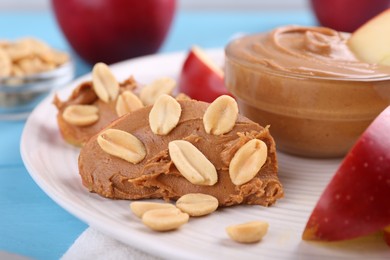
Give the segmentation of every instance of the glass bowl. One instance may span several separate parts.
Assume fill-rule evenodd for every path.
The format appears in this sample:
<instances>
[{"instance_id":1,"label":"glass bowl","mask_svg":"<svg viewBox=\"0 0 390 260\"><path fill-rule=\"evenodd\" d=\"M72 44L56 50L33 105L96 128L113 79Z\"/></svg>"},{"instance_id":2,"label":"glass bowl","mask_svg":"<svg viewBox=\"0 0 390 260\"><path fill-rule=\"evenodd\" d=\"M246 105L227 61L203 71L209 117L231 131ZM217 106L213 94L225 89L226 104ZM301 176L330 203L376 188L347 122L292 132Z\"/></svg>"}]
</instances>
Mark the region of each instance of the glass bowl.
<instances>
[{"instance_id":1,"label":"glass bowl","mask_svg":"<svg viewBox=\"0 0 390 260\"><path fill-rule=\"evenodd\" d=\"M69 82L74 78L74 66L71 60L54 69L46 72L38 73L21 77L0 77L0 120L7 120L22 119L26 118L35 106L47 95L51 92L63 86Z\"/></svg>"},{"instance_id":2,"label":"glass bowl","mask_svg":"<svg viewBox=\"0 0 390 260\"><path fill-rule=\"evenodd\" d=\"M270 131L276 142L277 149L292 154L306 157L327 158L344 156L363 132L378 114L390 104L390 77L360 78L341 78L326 76L312 76L272 70L233 55L228 44L226 49L225 70L225 82L228 89L236 98L242 114L262 125L270 125Z\"/></svg>"}]
</instances>

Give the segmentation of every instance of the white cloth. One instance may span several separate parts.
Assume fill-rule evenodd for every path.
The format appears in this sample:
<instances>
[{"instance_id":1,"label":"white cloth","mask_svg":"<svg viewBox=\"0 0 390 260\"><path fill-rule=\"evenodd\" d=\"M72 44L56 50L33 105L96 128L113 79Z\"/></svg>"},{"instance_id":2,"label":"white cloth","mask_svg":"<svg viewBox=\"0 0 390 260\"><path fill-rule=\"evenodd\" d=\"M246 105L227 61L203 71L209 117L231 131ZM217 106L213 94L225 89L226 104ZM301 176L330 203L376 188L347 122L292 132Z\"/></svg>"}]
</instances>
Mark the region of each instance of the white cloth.
<instances>
[{"instance_id":1,"label":"white cloth","mask_svg":"<svg viewBox=\"0 0 390 260\"><path fill-rule=\"evenodd\" d=\"M124 259L129 260L153 260L160 259L151 255L131 247L103 234L95 229L89 227L79 236L73 244L63 256L61 259L64 260L88 260L92 259L95 260L109 260L111 259L120 260Z\"/></svg>"}]
</instances>

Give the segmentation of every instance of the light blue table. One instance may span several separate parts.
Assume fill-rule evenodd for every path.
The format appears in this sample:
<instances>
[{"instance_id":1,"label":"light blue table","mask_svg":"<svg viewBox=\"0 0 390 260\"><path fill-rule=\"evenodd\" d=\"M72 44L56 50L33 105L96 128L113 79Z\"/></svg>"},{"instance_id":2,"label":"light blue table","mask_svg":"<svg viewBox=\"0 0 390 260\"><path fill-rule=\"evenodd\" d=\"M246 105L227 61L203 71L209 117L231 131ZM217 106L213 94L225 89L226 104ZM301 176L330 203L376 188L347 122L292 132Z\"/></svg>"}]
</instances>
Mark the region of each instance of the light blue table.
<instances>
[{"instance_id":1,"label":"light blue table","mask_svg":"<svg viewBox=\"0 0 390 260\"><path fill-rule=\"evenodd\" d=\"M0 249L20 254L37 259L58 259L87 226L54 203L33 181L26 170L21 159L19 149L20 138L25 121L0 121ZM196 44L204 48L222 47L227 43L231 36L239 32L249 33L268 30L277 26L289 24L313 25L315 20L309 11L289 12L263 11L259 10L251 12L178 12L171 31L160 52L168 52L185 50L189 49L191 45ZM25 36L33 36L43 39L56 48L68 50L70 49L58 28L53 17L50 12L0 12L0 39L14 39ZM76 71L77 77L90 71L90 67L76 57Z\"/></svg>"}]
</instances>

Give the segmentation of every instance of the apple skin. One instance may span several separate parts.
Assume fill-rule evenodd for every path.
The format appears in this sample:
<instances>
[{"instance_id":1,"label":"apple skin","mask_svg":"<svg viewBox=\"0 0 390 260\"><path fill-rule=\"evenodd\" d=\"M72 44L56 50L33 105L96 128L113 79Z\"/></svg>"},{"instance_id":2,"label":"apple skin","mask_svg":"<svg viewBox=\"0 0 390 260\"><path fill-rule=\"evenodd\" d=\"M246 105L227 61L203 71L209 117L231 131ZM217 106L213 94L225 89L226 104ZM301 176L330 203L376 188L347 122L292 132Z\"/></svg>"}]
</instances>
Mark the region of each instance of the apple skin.
<instances>
[{"instance_id":1,"label":"apple skin","mask_svg":"<svg viewBox=\"0 0 390 260\"><path fill-rule=\"evenodd\" d=\"M354 31L367 21L390 6L390 0L357 0L310 0L311 6L319 22L323 26L328 27L338 31L348 32L352 32Z\"/></svg>"},{"instance_id":2,"label":"apple skin","mask_svg":"<svg viewBox=\"0 0 390 260\"><path fill-rule=\"evenodd\" d=\"M104 62L109 64L138 56L155 53L159 48L163 42L169 30L174 16L176 5L176 0L144 0L140 1L136 0L51 0L52 8L58 23L68 41L72 47L83 59L92 64L99 62Z\"/></svg>"},{"instance_id":3,"label":"apple skin","mask_svg":"<svg viewBox=\"0 0 390 260\"><path fill-rule=\"evenodd\" d=\"M223 71L216 66L199 47L192 47L188 54L188 55L183 64L179 80L179 92L186 94L192 98L200 101L211 102L221 95L230 95L225 87Z\"/></svg>"},{"instance_id":4,"label":"apple skin","mask_svg":"<svg viewBox=\"0 0 390 260\"><path fill-rule=\"evenodd\" d=\"M305 240L335 241L351 239L370 234L381 230L390 225L390 204L389 202L390 194L390 105L375 119L358 140L346 156L335 174L318 201L308 221L302 237Z\"/></svg>"}]
</instances>

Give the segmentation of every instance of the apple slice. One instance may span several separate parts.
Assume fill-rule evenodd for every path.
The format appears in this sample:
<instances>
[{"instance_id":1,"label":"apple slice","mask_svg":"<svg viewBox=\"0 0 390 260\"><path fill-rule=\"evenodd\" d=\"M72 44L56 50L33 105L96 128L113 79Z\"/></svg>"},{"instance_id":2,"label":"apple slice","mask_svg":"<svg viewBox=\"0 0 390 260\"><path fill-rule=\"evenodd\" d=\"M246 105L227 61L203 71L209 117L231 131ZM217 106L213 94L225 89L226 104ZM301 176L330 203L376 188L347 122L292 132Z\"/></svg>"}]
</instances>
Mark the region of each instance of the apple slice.
<instances>
[{"instance_id":1,"label":"apple slice","mask_svg":"<svg viewBox=\"0 0 390 260\"><path fill-rule=\"evenodd\" d=\"M211 102L221 95L228 94L227 90L224 83L224 77L223 72L199 47L195 46L190 50L186 59L183 65L179 81L179 91L186 94L194 99L209 102Z\"/></svg>"},{"instance_id":2,"label":"apple slice","mask_svg":"<svg viewBox=\"0 0 390 260\"><path fill-rule=\"evenodd\" d=\"M360 27L352 34L348 41L348 46L358 58L366 62L371 63L378 63L390 66L390 9L388 9L371 19Z\"/></svg>"},{"instance_id":3,"label":"apple slice","mask_svg":"<svg viewBox=\"0 0 390 260\"><path fill-rule=\"evenodd\" d=\"M302 237L305 240L337 241L355 238L379 231L390 225L390 106L380 114L366 130L351 149L321 196L308 221Z\"/></svg>"}]
</instances>

